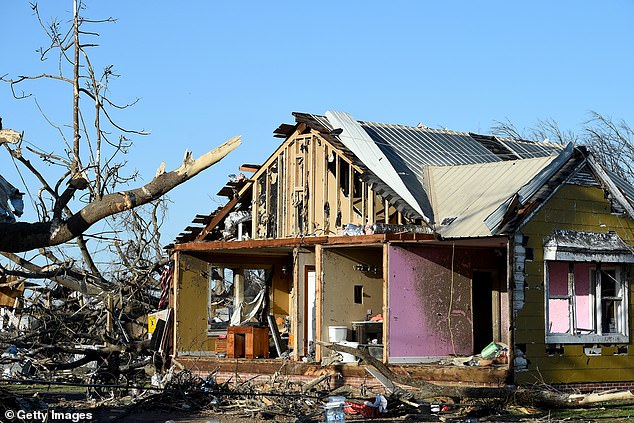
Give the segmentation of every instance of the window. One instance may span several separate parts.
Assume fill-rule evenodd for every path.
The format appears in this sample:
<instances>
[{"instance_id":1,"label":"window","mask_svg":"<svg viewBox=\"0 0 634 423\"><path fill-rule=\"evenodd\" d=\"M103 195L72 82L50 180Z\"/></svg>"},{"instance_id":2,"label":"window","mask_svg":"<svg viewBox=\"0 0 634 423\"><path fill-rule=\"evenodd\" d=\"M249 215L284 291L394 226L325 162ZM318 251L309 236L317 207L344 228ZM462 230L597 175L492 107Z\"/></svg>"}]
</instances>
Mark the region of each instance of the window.
<instances>
[{"instance_id":1,"label":"window","mask_svg":"<svg viewBox=\"0 0 634 423\"><path fill-rule=\"evenodd\" d=\"M625 277L627 266L619 263L602 263L547 260L545 264L546 273L547 313L546 343L612 343L629 342L628 317L627 283Z\"/></svg>"},{"instance_id":2,"label":"window","mask_svg":"<svg viewBox=\"0 0 634 423\"><path fill-rule=\"evenodd\" d=\"M354 285L354 304L363 304L363 286L361 285Z\"/></svg>"},{"instance_id":3,"label":"window","mask_svg":"<svg viewBox=\"0 0 634 423\"><path fill-rule=\"evenodd\" d=\"M213 334L219 331L223 332L228 325L238 325L250 322L258 321L262 310L265 305L266 287L270 282L271 270L262 268L237 268L233 265L210 264L210 270L208 296L208 333Z\"/></svg>"}]
</instances>

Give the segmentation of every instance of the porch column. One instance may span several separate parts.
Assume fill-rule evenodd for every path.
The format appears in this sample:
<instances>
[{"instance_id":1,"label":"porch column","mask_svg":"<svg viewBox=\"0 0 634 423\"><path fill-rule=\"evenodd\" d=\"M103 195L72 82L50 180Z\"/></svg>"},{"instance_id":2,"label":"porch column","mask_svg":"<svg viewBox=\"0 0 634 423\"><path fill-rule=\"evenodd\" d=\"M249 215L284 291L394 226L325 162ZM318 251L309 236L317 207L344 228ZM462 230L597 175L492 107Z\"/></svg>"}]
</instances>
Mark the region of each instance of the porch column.
<instances>
[{"instance_id":1,"label":"porch column","mask_svg":"<svg viewBox=\"0 0 634 423\"><path fill-rule=\"evenodd\" d=\"M233 269L234 300L234 312L238 309L240 305L244 300L244 286L245 280L244 275L241 271L241 269Z\"/></svg>"}]
</instances>

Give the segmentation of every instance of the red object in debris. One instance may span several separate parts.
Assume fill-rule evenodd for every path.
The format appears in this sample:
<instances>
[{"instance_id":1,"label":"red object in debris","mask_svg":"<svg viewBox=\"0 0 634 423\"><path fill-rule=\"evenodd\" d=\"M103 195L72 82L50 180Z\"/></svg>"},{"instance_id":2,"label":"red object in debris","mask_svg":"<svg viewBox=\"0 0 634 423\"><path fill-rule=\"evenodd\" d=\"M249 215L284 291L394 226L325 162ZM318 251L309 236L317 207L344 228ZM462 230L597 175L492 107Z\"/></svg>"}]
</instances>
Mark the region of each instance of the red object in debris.
<instances>
[{"instance_id":1,"label":"red object in debris","mask_svg":"<svg viewBox=\"0 0 634 423\"><path fill-rule=\"evenodd\" d=\"M344 411L345 414L354 415L359 414L366 418L375 418L380 416L380 412L378 407L373 407L367 404L362 404L350 402L345 402Z\"/></svg>"},{"instance_id":2,"label":"red object in debris","mask_svg":"<svg viewBox=\"0 0 634 423\"><path fill-rule=\"evenodd\" d=\"M382 322L383 320L382 314L377 314L377 315L371 318L370 321L375 322Z\"/></svg>"}]
</instances>

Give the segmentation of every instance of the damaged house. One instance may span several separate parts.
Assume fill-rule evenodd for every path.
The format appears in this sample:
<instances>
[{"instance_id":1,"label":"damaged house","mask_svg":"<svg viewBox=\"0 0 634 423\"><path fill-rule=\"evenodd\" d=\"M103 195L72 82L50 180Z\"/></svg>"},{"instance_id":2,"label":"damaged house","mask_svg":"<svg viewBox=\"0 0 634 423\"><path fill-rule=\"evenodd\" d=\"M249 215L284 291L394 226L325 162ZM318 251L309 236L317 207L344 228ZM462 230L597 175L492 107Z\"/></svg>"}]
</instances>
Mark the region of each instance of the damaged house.
<instances>
[{"instance_id":1,"label":"damaged house","mask_svg":"<svg viewBox=\"0 0 634 423\"><path fill-rule=\"evenodd\" d=\"M600 165L586 148L426 128L358 121L346 113L328 112L324 116L294 112L295 124L281 124L274 134L283 141L263 165L242 165L240 174L218 193L229 198L225 206L208 215L198 215L170 248L175 262L170 304L173 314L172 354L177 361L203 368L249 373L272 373L280 369L274 356L290 357L284 371L299 375L318 375L319 363L330 361L330 351L321 343L334 340L367 351L394 369L424 380L494 386L543 382L566 387L618 382L634 386L634 353L630 331L634 189ZM508 346L505 356L493 365L458 366L454 357L471 357L492 344ZM346 357L336 369L345 380L367 376L362 367L353 365L354 358Z\"/></svg>"}]
</instances>

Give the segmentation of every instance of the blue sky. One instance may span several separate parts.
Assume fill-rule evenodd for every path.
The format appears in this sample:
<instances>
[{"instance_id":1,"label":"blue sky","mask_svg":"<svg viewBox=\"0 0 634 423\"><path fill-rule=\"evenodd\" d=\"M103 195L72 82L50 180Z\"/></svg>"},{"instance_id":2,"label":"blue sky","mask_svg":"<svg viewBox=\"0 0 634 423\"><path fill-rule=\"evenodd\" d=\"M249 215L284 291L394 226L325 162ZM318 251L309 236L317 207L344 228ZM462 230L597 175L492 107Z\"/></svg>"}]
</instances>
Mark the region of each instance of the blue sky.
<instances>
[{"instance_id":1,"label":"blue sky","mask_svg":"<svg viewBox=\"0 0 634 423\"><path fill-rule=\"evenodd\" d=\"M117 23L94 28L102 34L92 56L97 67L113 64L120 77L111 86L113 99L125 102L140 97L140 103L119 116L123 125L152 132L148 137L137 137L127 162L130 168L138 169L146 182L150 180L161 161L166 161L168 169L178 166L187 147L198 156L234 135L243 135L243 145L220 163L173 191L164 241L170 241L199 213L209 213L221 204L215 195L241 163L264 162L281 140L272 137L272 132L281 122L292 122L291 111L322 113L328 110L343 110L362 120L429 126L487 133L495 120L510 120L521 128L534 124L537 119L553 118L565 129L577 129L592 110L633 123L634 31L631 24L634 14L634 2L625 0L605 2L576 1L488 2L457 1L435 2L411 1L229 2L193 1L188 2L87 0L86 18L116 17ZM54 61L41 64L35 50L47 42L26 1L11 0L0 3L4 37L0 75L36 74L55 71ZM7 85L0 85L0 114L6 127L25 131L27 140L48 149L59 148L59 140L38 112L33 101L14 101ZM57 84L37 82L25 87L36 93L43 108L59 122L71 122L70 96L58 92ZM41 4L42 16L68 20L72 2L60 0ZM0 172L18 187L21 181L6 153L0 154ZM35 212L28 204L24 220L35 219Z\"/></svg>"}]
</instances>

